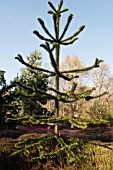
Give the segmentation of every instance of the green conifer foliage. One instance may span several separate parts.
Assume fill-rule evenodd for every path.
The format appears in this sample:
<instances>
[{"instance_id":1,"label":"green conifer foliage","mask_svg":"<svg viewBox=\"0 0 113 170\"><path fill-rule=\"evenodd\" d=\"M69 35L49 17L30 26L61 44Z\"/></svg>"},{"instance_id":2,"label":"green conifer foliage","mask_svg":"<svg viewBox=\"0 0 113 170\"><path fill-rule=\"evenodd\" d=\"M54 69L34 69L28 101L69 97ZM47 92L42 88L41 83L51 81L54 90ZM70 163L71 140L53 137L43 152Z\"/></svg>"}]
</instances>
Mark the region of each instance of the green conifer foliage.
<instances>
[{"instance_id":1,"label":"green conifer foliage","mask_svg":"<svg viewBox=\"0 0 113 170\"><path fill-rule=\"evenodd\" d=\"M20 106L16 98L16 97L13 92L12 89L15 86L11 85L7 85L3 86L0 90L0 129L8 128L9 126L8 127L5 121L8 118L14 117L14 115L17 115L20 108ZM14 127L13 125L10 126Z\"/></svg>"},{"instance_id":2,"label":"green conifer foliage","mask_svg":"<svg viewBox=\"0 0 113 170\"><path fill-rule=\"evenodd\" d=\"M17 78L19 79L15 79L16 85L16 87L15 92L18 93L19 97L22 102L23 106L23 114L32 115L41 115L46 114L44 113L48 111L42 107L41 107L40 103L42 104L46 104L47 102L47 101L46 97L41 94L40 94L36 91L39 89L44 91L45 93L47 86L47 80L45 79L42 80L41 78L43 74L43 73L37 70L32 70L34 69L27 67L25 67L21 69L21 73L20 77ZM28 57L27 55L27 64L37 68L41 66L41 60L42 58L41 53L40 53L35 50L33 53L32 51Z\"/></svg>"},{"instance_id":3,"label":"green conifer foliage","mask_svg":"<svg viewBox=\"0 0 113 170\"><path fill-rule=\"evenodd\" d=\"M79 76L73 77L69 76L69 73L76 72L87 71L95 67L99 67L100 62L102 62L102 60L96 59L96 60L93 66L82 69L78 69L60 72L59 68L60 52L61 45L66 46L74 43L78 38L79 33L81 33L85 27L83 24L76 32L75 32L67 38L65 38L65 35L68 30L70 24L73 18L73 14L70 14L67 19L67 21L62 32L60 34L60 20L62 13L63 13L69 10L66 8L62 9L63 4L63 0L61 0L59 4L57 4L56 9L53 4L54 3L48 2L48 3L51 8L52 9L48 11L48 14L51 14L53 19L54 27L54 36L50 33L48 28L46 27L45 23L42 19L38 18L38 20L42 28L49 37L50 38L45 37L37 31L35 29L34 33L39 38L45 42L44 44L41 44L41 48L42 46L48 53L50 58L51 64L54 70L53 76L54 74L55 76L55 89L51 89L56 93L56 114L58 118L59 116L59 101L68 102L73 102L82 98L84 98L87 100L89 100L93 98L93 97L89 95L96 89L92 88L91 90L85 91L80 94L78 94L74 93L76 88L77 84L76 82L73 83L71 91L70 91L66 93L60 93L59 90L59 79L62 78L68 81L77 77ZM56 133L58 133L58 126L56 129ZM53 53L55 50L55 54Z\"/></svg>"},{"instance_id":4,"label":"green conifer foliage","mask_svg":"<svg viewBox=\"0 0 113 170\"><path fill-rule=\"evenodd\" d=\"M44 98L44 95L46 99L51 100L55 100L55 116L59 118L59 102L61 101L67 103L74 102L81 99L86 99L84 100L89 101L91 99L99 97L105 94L106 92L97 96L92 96L92 91L93 93L95 89L94 87L89 90L82 91L81 93L76 93L76 89L77 85L76 81L72 83L72 88L70 91L64 92L60 92L59 86L59 82L60 78L61 78L67 81L70 81L79 77L78 75L74 76L73 77L71 73L78 73L83 72L99 67L99 64L104 61L103 60L99 60L97 57L93 65L81 69L77 69L60 71L59 67L60 57L60 52L61 46L67 46L74 43L78 38L78 35L82 32L85 27L83 24L77 31L76 31L71 35L70 36L65 38L65 35L68 30L68 29L73 18L73 14L70 14L67 19L67 21L62 32L60 32L60 21L62 14L69 10L66 8L62 9L63 4L63 0L61 0L59 4L58 3L56 7L54 7L53 3L49 1L48 3L51 8L52 9L48 11L48 14L52 15L53 22L54 28L54 35L50 33L48 28L46 26L45 22L40 18L38 18L38 21L41 26L43 30L46 34L48 36L44 36L36 30L33 32L37 37L43 41L43 42L40 46L44 48L48 54L48 55L50 59L51 66L53 67L53 71L41 68L42 67L36 67L25 62L20 54L15 58L17 59L23 64L30 68L30 69L37 70L44 73L41 78L43 79L44 78L55 77L55 88L49 88L51 87L46 88L46 92L44 89L39 89L34 86L36 94L37 93L43 95ZM56 124L55 129L55 134L59 135L58 134L58 124ZM55 94L56 95L52 95L48 93L48 89L50 92L50 90L54 92Z\"/></svg>"},{"instance_id":5,"label":"green conifer foliage","mask_svg":"<svg viewBox=\"0 0 113 170\"><path fill-rule=\"evenodd\" d=\"M68 37L65 38L65 35L72 20L73 16L71 13L68 17L67 21L62 32L60 34L60 18L64 12L69 10L66 8L62 9L63 4L63 0L60 0L60 2L55 8L52 2L47 2L51 8L48 12L48 14L52 15L54 26L54 35L50 33L48 28L46 27L45 23L42 19L38 18L38 21L41 26L43 30L47 35L47 37L35 30L34 34L44 42L41 45L47 53L50 59L51 66L53 67L53 71L43 68L34 66L26 62L20 54L16 58L23 64L35 72L36 71L43 73L40 78L42 79L53 77L55 78L55 87L49 87L47 84L46 88L42 89L39 88L33 84L33 88L20 84L29 91L30 90L33 92L31 97L43 96L47 100L54 100L56 104L55 105L55 115L52 117L40 119L35 119L34 117L30 117L27 119L20 120L24 122L29 122L36 125L42 123L47 124L51 124L49 123L55 124L55 135L45 136L40 138L34 139L28 139L20 141L15 144L16 151L12 153L9 157L13 157L17 155L22 153L26 156L30 156L33 161L50 160L50 162L56 160L61 160L61 162L65 160L68 165L76 162L78 158L76 153L80 150L79 143L81 148L80 140L76 141L76 139L65 136L59 134L58 124L61 123L68 122L75 125L76 127L87 128L86 123L78 118L71 117L62 117L62 115L59 115L59 102L69 103L74 102L81 99L85 99L87 101L104 95L106 92L103 93L93 97L92 92L96 91L94 87L89 90L84 90L78 93L76 92L77 82L73 81L72 87L70 91L64 92L60 91L59 85L59 81L61 78L67 81L75 80L80 77L77 74L99 67L99 64L103 61L96 58L95 62L91 66L83 68L77 69L60 71L59 67L60 57L60 52L61 46L67 46L74 43L78 38L79 33L86 27L83 24L78 30ZM37 149L38 153L36 156L31 156L31 152L34 147ZM74 76L69 73L76 73L76 76ZM52 93L48 92L52 91ZM80 162L81 163L84 161Z\"/></svg>"}]
</instances>

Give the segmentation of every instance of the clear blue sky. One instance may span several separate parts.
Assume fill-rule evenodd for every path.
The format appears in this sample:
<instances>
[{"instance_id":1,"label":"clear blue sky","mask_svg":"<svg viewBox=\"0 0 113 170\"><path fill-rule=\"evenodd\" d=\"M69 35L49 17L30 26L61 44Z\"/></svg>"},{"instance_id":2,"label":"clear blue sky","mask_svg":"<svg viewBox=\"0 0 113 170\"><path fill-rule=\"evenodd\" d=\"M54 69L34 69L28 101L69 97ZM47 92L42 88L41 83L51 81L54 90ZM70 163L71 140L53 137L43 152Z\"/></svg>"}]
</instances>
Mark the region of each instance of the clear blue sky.
<instances>
[{"instance_id":1,"label":"clear blue sky","mask_svg":"<svg viewBox=\"0 0 113 170\"><path fill-rule=\"evenodd\" d=\"M6 76L7 81L12 80L17 74L22 66L18 61L13 58L19 53L25 57L29 55L31 51L37 50L41 52L44 56L44 61L45 63L47 58L46 53L43 53L43 49L40 46L40 41L32 32L36 29L42 32L40 26L37 21L38 16L46 21L45 22L52 32L52 22L51 15L48 15L47 12L50 9L48 4L48 0L5 0L1 0L0 3L0 70L2 69L6 71L5 78ZM111 70L111 73L113 73L113 0L64 0L63 7L68 7L70 12L65 13L61 24L61 28L63 28L65 22L67 17L70 13L74 14L73 20L70 26L68 35L77 30L83 23L86 27L84 31L79 35L79 40L71 46L64 48L62 52L61 60L68 54L71 56L75 54L82 60L85 65L89 65L93 63L96 56L97 57L103 59L105 64L108 64ZM55 4L59 3L60 0L50 0Z\"/></svg>"}]
</instances>

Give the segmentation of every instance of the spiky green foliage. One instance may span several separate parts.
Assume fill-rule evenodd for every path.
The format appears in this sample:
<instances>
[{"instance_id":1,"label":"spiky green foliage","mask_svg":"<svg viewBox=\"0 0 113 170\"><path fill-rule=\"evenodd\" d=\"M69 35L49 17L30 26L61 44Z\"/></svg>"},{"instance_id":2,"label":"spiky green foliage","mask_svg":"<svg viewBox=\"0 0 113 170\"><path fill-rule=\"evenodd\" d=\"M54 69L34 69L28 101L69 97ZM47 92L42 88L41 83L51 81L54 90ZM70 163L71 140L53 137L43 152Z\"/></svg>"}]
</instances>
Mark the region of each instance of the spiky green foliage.
<instances>
[{"instance_id":1,"label":"spiky green foliage","mask_svg":"<svg viewBox=\"0 0 113 170\"><path fill-rule=\"evenodd\" d=\"M78 73L86 71L99 67L100 63L104 61L97 58L92 66L87 67L80 69L76 69L65 71L60 71L59 67L60 51L61 45L66 46L74 43L78 38L79 33L81 33L85 27L83 24L80 28L67 38L65 38L65 35L68 29L73 18L73 14L69 15L66 23L62 32L60 34L60 20L62 13L66 12L69 9L62 9L63 3L63 1L61 0L59 4L55 7L54 7L53 3L49 2L48 3L51 8L52 9L47 12L52 15L54 27L54 35L50 33L49 29L46 26L45 22L40 18L38 18L38 21L41 26L43 30L46 34L48 36L43 36L42 34L35 30L33 33L44 42L44 43L40 45L45 49L48 54L50 59L51 65L53 67L53 71L34 66L25 62L21 55L19 55L15 58L17 59L23 64L34 71L37 70L44 73L41 78L50 77L55 77L55 88L46 87L45 89L40 89L35 86L34 87L34 92L31 97L35 97L37 93L40 95L49 100L55 100L55 107L56 111L55 112L55 116L59 117L59 101L67 103L74 102L81 99L86 99L87 102L91 99L99 97L107 93L105 92L97 96L93 96L92 94L95 90L95 88L81 92L82 93L76 93L76 89L77 85L76 81L73 83L72 88L70 91L64 92L60 92L59 86L59 82L60 78L61 78L67 81L71 81L71 80L79 77L78 75L74 76L70 75L72 73ZM54 92L54 96L47 92L50 91ZM29 87L27 87L30 91ZM57 130L58 132L58 127Z\"/></svg>"},{"instance_id":2,"label":"spiky green foliage","mask_svg":"<svg viewBox=\"0 0 113 170\"><path fill-rule=\"evenodd\" d=\"M82 158L84 157L80 157L80 152L82 152L84 148L86 143L80 140L71 138L70 137L62 136L57 137L55 136L46 136L35 139L26 139L19 142L15 144L15 147L16 151L6 157L10 158L14 158L18 155L22 155L29 158L30 157L33 163L34 162L40 162L44 160L46 164L47 159L48 161L49 159L52 163L53 164L55 163L61 166L68 165L75 163L81 164L80 163L82 162L83 165L85 163L85 159ZM35 147L35 154L33 154L33 150Z\"/></svg>"},{"instance_id":3,"label":"spiky green foliage","mask_svg":"<svg viewBox=\"0 0 113 170\"><path fill-rule=\"evenodd\" d=\"M80 118L81 119L70 117L59 117L56 119L55 117L45 116L45 118L42 114L42 116L22 116L24 117L20 116L20 117L18 116L14 118L7 118L6 121L8 124L10 121L10 124L15 124L19 125L17 124L26 125L30 124L35 125L53 125L53 127L56 123L63 124L72 124L76 127L83 129L84 129L88 126L86 125L90 123L89 122L85 120ZM91 124L91 121L90 122Z\"/></svg>"},{"instance_id":4,"label":"spiky green foliage","mask_svg":"<svg viewBox=\"0 0 113 170\"><path fill-rule=\"evenodd\" d=\"M60 72L59 67L60 49L61 45L62 45L66 46L74 43L78 38L79 33L86 27L83 24L77 31L67 38L65 38L65 35L73 18L73 14L70 14L64 27L64 29L61 34L60 31L60 20L62 13L67 11L69 9L62 9L63 1L61 0L59 4L58 4L55 9L54 5L50 2L48 2L48 3L52 10L48 11L49 14L52 14L54 26L54 36L50 33L42 19L38 18L38 20L43 29L49 38L45 37L35 30L34 33L39 38L46 42L43 44L41 44L41 48L42 46L48 53L50 58L51 64L54 70L54 72L50 75L47 76L55 76L55 89L51 87L51 91L54 91L56 99L55 98L56 106L56 112L57 118L59 115L59 101L66 102L72 102L85 98L87 101L94 98L94 96L91 96L91 93L96 89L94 88L90 89L92 90L85 91L81 93L77 94L75 93L76 89L77 83L75 82L72 87L72 90L66 93L59 92L59 79L62 78L65 80L69 81L75 78L78 78L78 76L69 76L70 73L76 73L87 71L92 69L93 68L99 67L99 64L103 61L96 58L95 63L91 66L81 69L77 69L65 71ZM106 94L104 93L99 96L97 96L95 97L100 97L100 96ZM54 56L54 52L55 50L55 54ZM66 74L67 72L67 76Z\"/></svg>"},{"instance_id":5,"label":"spiky green foliage","mask_svg":"<svg viewBox=\"0 0 113 170\"><path fill-rule=\"evenodd\" d=\"M26 95L34 99L38 96L43 98L45 100L55 100L55 116L47 118L37 118L32 116L28 117L23 120L25 118L19 118L18 120L23 124L29 123L34 124L51 124L55 125L55 134L58 136L47 136L39 139L33 140L26 140L16 144L17 151L9 156L12 157L20 153L26 156L31 155L31 151L34 147L37 149L37 153L36 157L33 157L33 160L49 159L55 159L56 161L59 156L59 160L65 160L68 164L76 162L77 159L76 152L79 149L78 144L74 139L66 137L66 139L59 134L58 127L59 122L61 123L68 122L73 124L77 127L86 128L86 122L84 123L80 120L75 118L69 117L65 117L59 116L59 101L66 103L74 102L81 99L88 101L94 98L100 97L106 94L105 92L97 96L92 95L96 89L94 87L90 89L77 93L76 91L77 85L76 81L73 82L71 90L64 92L60 91L59 86L59 82L60 78L61 78L67 81L71 81L71 80L79 77L78 75L74 76L70 73L78 73L91 70L91 69L99 67L100 64L103 60L96 59L93 65L85 68L80 69L76 69L65 71L60 71L59 67L60 55L60 50L61 46L66 46L74 43L78 38L79 33L86 27L84 25L79 28L76 32L69 36L70 37L65 38L65 35L72 20L73 16L74 15L70 14L64 27L64 30L60 34L60 20L62 13L66 12L69 9L62 9L63 0L61 0L59 4L55 8L53 4L49 1L48 3L51 8L52 9L47 12L52 15L54 26L54 35L50 33L48 28L46 27L45 23L42 19L38 18L38 21L44 31L47 35L47 38L35 30L34 34L44 42L41 46L48 53L53 71L49 70L39 67L37 67L26 62L20 54L16 58L23 64L33 71L32 72L38 71L41 73L45 73L41 75L41 79L52 77L56 78L55 79L55 87L48 87L48 85L43 88L39 88L33 83L32 87L23 84L19 85L29 91L32 91L32 93ZM13 120L9 119L12 121L17 121L18 119ZM52 91L52 93L48 92ZM61 157L64 159L60 159Z\"/></svg>"},{"instance_id":6,"label":"spiky green foliage","mask_svg":"<svg viewBox=\"0 0 113 170\"><path fill-rule=\"evenodd\" d=\"M91 66L81 69L77 69L65 71L60 72L59 67L60 49L61 44L66 46L75 42L78 38L79 33L86 27L83 24L77 31L67 38L64 38L65 35L72 20L73 16L73 14L70 14L68 17L66 25L65 24L64 29L60 35L60 21L61 15L62 13L67 11L69 9L62 9L63 1L61 0L59 4L58 4L56 8L54 6L51 2L48 2L48 3L52 9L47 13L52 14L54 26L54 36L50 33L45 25L44 21L42 19L38 18L38 20L40 24L45 32L49 37L50 38L43 37L39 32L35 30L34 33L39 38L46 42L43 44L41 44L41 48L42 46L48 53L50 58L51 64L54 70L54 72L47 76L55 76L56 80L56 87L55 89L51 88L51 91L54 91L56 94L56 109L59 110L58 107L58 101L68 102L72 101L71 102L84 98L87 100L94 98L95 97L89 95L96 89L94 88L93 88L90 90L83 92L80 94L76 94L75 92L76 88L77 84L75 81L72 88L72 90L66 93L59 92L59 78L62 78L68 81L69 81L75 78L78 78L78 76L74 77L75 76L69 76L69 73L77 73L87 71L92 69L93 68L99 67L99 64L104 60L98 60L100 59L96 58L95 63ZM54 52L55 50L55 54L54 56ZM67 73L68 75L65 74ZM75 83L76 85L74 85ZM99 97L98 95L97 97Z\"/></svg>"}]
</instances>

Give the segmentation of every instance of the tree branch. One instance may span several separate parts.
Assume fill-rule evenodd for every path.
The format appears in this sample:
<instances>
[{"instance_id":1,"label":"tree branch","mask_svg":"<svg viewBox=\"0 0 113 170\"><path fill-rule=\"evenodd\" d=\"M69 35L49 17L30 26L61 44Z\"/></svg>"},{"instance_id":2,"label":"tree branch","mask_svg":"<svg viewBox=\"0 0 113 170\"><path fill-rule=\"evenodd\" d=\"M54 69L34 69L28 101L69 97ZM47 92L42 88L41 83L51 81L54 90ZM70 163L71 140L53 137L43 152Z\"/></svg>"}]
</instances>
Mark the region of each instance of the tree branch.
<instances>
[{"instance_id":1,"label":"tree branch","mask_svg":"<svg viewBox=\"0 0 113 170\"><path fill-rule=\"evenodd\" d=\"M47 41L53 43L54 41L50 39L46 38L40 34L37 30L34 30L33 32L37 37L38 35L38 39L39 38L42 40Z\"/></svg>"},{"instance_id":2,"label":"tree branch","mask_svg":"<svg viewBox=\"0 0 113 170\"><path fill-rule=\"evenodd\" d=\"M20 54L19 53L17 57L14 58L16 59L24 65L32 69L37 70L43 72L54 74L54 72L41 68L38 68L31 65L25 62Z\"/></svg>"},{"instance_id":3,"label":"tree branch","mask_svg":"<svg viewBox=\"0 0 113 170\"><path fill-rule=\"evenodd\" d=\"M75 37L82 31L83 31L83 30L85 27L85 25L82 25L77 32L76 32L71 36L63 40L62 42L65 42L70 40Z\"/></svg>"},{"instance_id":4,"label":"tree branch","mask_svg":"<svg viewBox=\"0 0 113 170\"><path fill-rule=\"evenodd\" d=\"M46 27L43 20L39 18L38 19L38 20L45 32L55 41L54 37L52 36Z\"/></svg>"},{"instance_id":5,"label":"tree branch","mask_svg":"<svg viewBox=\"0 0 113 170\"><path fill-rule=\"evenodd\" d=\"M91 66L80 69L69 70L67 71L63 71L60 73L77 73L87 71L92 69L95 68L99 67L99 65L102 61L103 63L103 60L99 60L97 57L95 60L95 63Z\"/></svg>"},{"instance_id":6,"label":"tree branch","mask_svg":"<svg viewBox=\"0 0 113 170\"><path fill-rule=\"evenodd\" d=\"M61 40L64 36L70 24L72 19L73 19L73 14L70 14L67 20L67 22L64 28L64 31L63 31L59 40L61 41Z\"/></svg>"}]
</instances>

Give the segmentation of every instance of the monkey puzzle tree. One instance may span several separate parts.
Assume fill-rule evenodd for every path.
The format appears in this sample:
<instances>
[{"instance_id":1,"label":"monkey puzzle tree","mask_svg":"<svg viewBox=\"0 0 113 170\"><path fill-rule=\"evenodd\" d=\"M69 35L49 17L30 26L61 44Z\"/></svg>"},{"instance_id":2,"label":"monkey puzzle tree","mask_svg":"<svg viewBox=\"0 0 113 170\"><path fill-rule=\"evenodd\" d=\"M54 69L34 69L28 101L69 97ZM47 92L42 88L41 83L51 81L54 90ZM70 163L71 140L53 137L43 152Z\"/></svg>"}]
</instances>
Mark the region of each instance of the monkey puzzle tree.
<instances>
[{"instance_id":1,"label":"monkey puzzle tree","mask_svg":"<svg viewBox=\"0 0 113 170\"><path fill-rule=\"evenodd\" d=\"M63 1L64 0L61 0L59 4L58 3L55 9L54 5L50 2L48 2L48 3L51 8L52 9L47 12L52 15L54 27L54 35L51 34L46 26L44 21L40 18L38 18L38 20L42 28L47 35L47 37L44 36L37 31L32 32L45 43L39 45L44 48L48 54L50 59L51 65L53 67L53 71L44 69L42 68L37 68L31 65L28 65L23 59L21 55L18 55L17 59L23 64L29 67L30 68L40 71L44 73L41 78L43 79L44 78L55 77L55 88L47 87L45 92L43 89L35 88L35 93L37 93L46 96L50 101L50 99L55 100L55 116L59 118L59 102L70 103L82 99L88 100L99 97L105 94L105 92L96 96L91 96L91 94L95 89L96 88L92 88L89 90L82 91L81 93L76 93L77 82L75 81L73 82L71 90L70 90L66 92L61 92L59 88L59 81L60 79L64 79L66 81L70 81L79 77L77 74L81 72L83 72L99 67L99 64L104 60L100 60L97 58L92 66L87 67L79 69L68 70L64 71L60 71L59 67L60 55L60 50L61 46L67 46L74 43L78 38L79 33L81 33L85 27L83 24L76 32L75 32L70 36L66 38L65 39L65 35L73 18L73 14L70 14L67 19L67 21L62 32L60 34L60 20L62 13L63 13L69 10L66 8L62 9ZM58 134L58 124L56 124L55 129L55 134L59 135ZM50 90L54 92L55 95L52 95L47 92L50 91ZM77 73L74 77L72 73Z\"/></svg>"},{"instance_id":2,"label":"monkey puzzle tree","mask_svg":"<svg viewBox=\"0 0 113 170\"><path fill-rule=\"evenodd\" d=\"M33 157L34 161L45 159L44 160L50 159L56 161L59 157L59 160L65 162L67 161L69 164L75 162L77 159L76 153L77 149L80 145L78 145L78 141L75 142L76 139L65 137L59 134L58 127L58 122L68 122L73 124L78 127L84 127L81 121L79 124L79 120L70 116L71 117L62 117L62 114L59 114L59 103L62 102L67 103L71 103L77 101L84 98L87 102L88 100L102 96L107 93L105 92L96 96L90 94L94 93L95 88L88 89L84 89L80 92L76 91L77 86L77 82L73 81L71 89L65 92L61 91L59 87L60 79L64 79L66 81L76 80L76 78L79 78L78 73L84 72L95 68L99 67L99 65L103 60L96 59L93 65L89 66L90 67L76 68L71 70L61 71L59 67L60 57L60 52L61 46L66 46L74 43L78 38L79 33L86 27L84 25L80 27L77 31L67 38L64 37L72 20L73 16L72 14L69 15L63 31L60 34L60 20L62 13L63 13L69 10L66 8L62 10L63 0L61 0L59 4L55 8L53 4L49 1L48 3L52 10L49 10L48 13L52 15L54 26L54 35L50 33L43 20L39 18L38 19L39 22L44 31L47 35L47 38L35 30L34 34L44 42L41 46L48 53L53 70L48 70L44 68L34 66L25 62L22 56L18 55L16 58L23 64L28 67L33 71L38 71L42 73L40 77L42 80L46 78L55 77L55 87L50 87L48 86L40 88L33 83L32 89L23 85L20 85L31 91L30 92L30 96L33 98L38 98L46 100L55 100L55 116L40 120L37 120L32 117L28 120L34 124L44 123L48 124L49 123L55 123L55 135L46 136L36 139L26 140L18 142L16 145L17 152L14 152L10 157L18 154L23 152L25 156L26 155L31 155L31 159L32 157L31 152L34 147L37 148L37 155ZM77 73L74 75L71 73ZM48 92L52 91L52 93Z\"/></svg>"}]
</instances>

